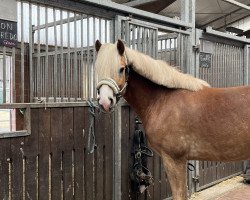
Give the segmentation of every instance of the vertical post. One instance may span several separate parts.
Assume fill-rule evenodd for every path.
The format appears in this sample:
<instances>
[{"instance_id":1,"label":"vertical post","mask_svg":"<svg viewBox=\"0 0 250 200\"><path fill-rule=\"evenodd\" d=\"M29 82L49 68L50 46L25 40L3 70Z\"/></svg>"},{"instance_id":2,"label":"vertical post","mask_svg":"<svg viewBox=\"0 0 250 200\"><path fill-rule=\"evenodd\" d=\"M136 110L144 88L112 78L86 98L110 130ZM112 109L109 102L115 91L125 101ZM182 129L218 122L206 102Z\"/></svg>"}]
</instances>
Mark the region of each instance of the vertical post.
<instances>
[{"instance_id":1,"label":"vertical post","mask_svg":"<svg viewBox=\"0 0 250 200\"><path fill-rule=\"evenodd\" d=\"M24 72L25 74L24 67L24 16L23 18L24 13L24 9L23 2L21 2L21 101L23 104L24 100L24 87L25 87L24 82L25 78L24 80Z\"/></svg>"},{"instance_id":2,"label":"vertical post","mask_svg":"<svg viewBox=\"0 0 250 200\"><path fill-rule=\"evenodd\" d=\"M197 55L199 55L195 52L193 47L195 46L197 41L196 40L195 20L195 0L181 0L181 20L185 22L187 22L191 24L191 28L189 30L191 33L189 37L187 49L185 50L188 52L184 52L187 57L187 72L192 75L197 76L195 77L199 76L197 72L196 63ZM199 172L198 165L199 167L199 162L191 161L192 164L195 164L196 168L195 172L191 172L191 173L188 180L190 188L190 193L191 193L195 192L196 188L195 182L193 182L193 177L197 177Z\"/></svg>"},{"instance_id":3,"label":"vertical post","mask_svg":"<svg viewBox=\"0 0 250 200\"><path fill-rule=\"evenodd\" d=\"M190 0L181 0L181 20L185 22L189 22L189 6Z\"/></svg>"},{"instance_id":4,"label":"vertical post","mask_svg":"<svg viewBox=\"0 0 250 200\"><path fill-rule=\"evenodd\" d=\"M42 76L43 78L42 73L41 66L40 53L41 49L40 51L40 7L41 6L37 5L37 28L38 26L37 33L37 62L36 60L37 64L37 86L36 91L37 89L37 96L36 94L37 99L41 97L42 97Z\"/></svg>"},{"instance_id":5,"label":"vertical post","mask_svg":"<svg viewBox=\"0 0 250 200\"><path fill-rule=\"evenodd\" d=\"M72 83L73 81L73 96L74 100L78 101L77 100L78 96L78 91L79 89L77 85L79 81L78 78L79 71L78 70L77 50L77 28L76 17L76 13L74 13L74 64L72 72L73 70L73 78L74 76Z\"/></svg>"},{"instance_id":6,"label":"vertical post","mask_svg":"<svg viewBox=\"0 0 250 200\"><path fill-rule=\"evenodd\" d=\"M84 83L83 82L83 77L86 77L86 72L85 74L83 70L85 69L84 65L85 67L83 59L83 20L84 16L82 14L81 16L81 37L82 35L81 40L81 56L80 61L81 59L80 64L81 62L80 66L80 70L79 75L80 75L79 86L79 96L81 99L82 100L85 96L86 92L85 87L86 89L85 85L83 88Z\"/></svg>"},{"instance_id":7,"label":"vertical post","mask_svg":"<svg viewBox=\"0 0 250 200\"><path fill-rule=\"evenodd\" d=\"M244 48L244 66L243 64L244 68L244 76L243 74L244 78L244 85L248 85L250 82L249 72L250 68L250 45L245 45Z\"/></svg>"},{"instance_id":8,"label":"vertical post","mask_svg":"<svg viewBox=\"0 0 250 200\"><path fill-rule=\"evenodd\" d=\"M12 86L12 99L11 103L16 103L16 83L15 79L16 81L15 74L15 47L13 47L12 50L12 65L11 70L12 74L11 72L12 76L11 74L12 80L11 79Z\"/></svg>"},{"instance_id":9,"label":"vertical post","mask_svg":"<svg viewBox=\"0 0 250 200\"><path fill-rule=\"evenodd\" d=\"M113 127L114 131L113 136L113 181L113 200L121 200L121 107L122 106L118 105L116 110L113 115ZM119 38L121 35L121 20L117 17L116 16L115 25L115 39Z\"/></svg>"},{"instance_id":10,"label":"vertical post","mask_svg":"<svg viewBox=\"0 0 250 200\"><path fill-rule=\"evenodd\" d=\"M33 83L34 85L33 78L34 77L33 70L33 62L32 58L33 54L33 34L32 17L32 5L30 2L29 7L29 64L30 80L30 102L33 102L34 91L34 87Z\"/></svg>"},{"instance_id":11,"label":"vertical post","mask_svg":"<svg viewBox=\"0 0 250 200\"><path fill-rule=\"evenodd\" d=\"M49 48L48 45L48 7L45 7L45 71L44 69L45 75L45 87L44 85L45 93L45 101L48 101L49 98L51 93L50 94L51 89L49 83L49 68L48 57L49 59L48 52L49 50L47 49Z\"/></svg>"},{"instance_id":12,"label":"vertical post","mask_svg":"<svg viewBox=\"0 0 250 200\"><path fill-rule=\"evenodd\" d=\"M61 97L61 101L63 101L66 96L65 87L65 80L66 82L65 76L65 72L64 55L63 53L64 49L64 42L63 37L64 33L63 28L63 14L61 9L60 11L60 46L61 44L60 51L60 69L61 77L60 81L61 85L61 92L60 90Z\"/></svg>"},{"instance_id":13,"label":"vertical post","mask_svg":"<svg viewBox=\"0 0 250 200\"><path fill-rule=\"evenodd\" d=\"M7 82L6 71L7 73L6 64L6 48L4 45L3 50L3 103L4 103L8 102L6 101L7 97Z\"/></svg>"},{"instance_id":14,"label":"vertical post","mask_svg":"<svg viewBox=\"0 0 250 200\"><path fill-rule=\"evenodd\" d=\"M60 79L59 76L60 78L60 73L58 73L58 66L57 62L58 56L58 52L57 37L57 33L56 16L56 11L54 7L53 9L53 13L54 29L54 42L55 46L54 63L54 69L53 73L54 79L53 88L52 88L53 90L54 102L58 101L57 100L58 95L59 97L58 93L60 93L60 90L58 90L58 83Z\"/></svg>"},{"instance_id":15,"label":"vertical post","mask_svg":"<svg viewBox=\"0 0 250 200\"><path fill-rule=\"evenodd\" d=\"M87 85L86 89L87 93L86 94L86 98L90 98L90 90L91 90L90 86L91 82L90 75L91 75L89 71L90 71L90 49L89 45L90 35L90 27L89 22L90 24L89 20L90 16L87 16L87 58L86 73L86 85Z\"/></svg>"},{"instance_id":16,"label":"vertical post","mask_svg":"<svg viewBox=\"0 0 250 200\"><path fill-rule=\"evenodd\" d=\"M189 22L192 25L190 29L189 29L191 33L189 37L188 47L187 49L187 53L186 55L188 60L187 65L187 72L190 74L195 75L195 53L193 49L193 46L195 46L195 0L182 0L181 3L181 20L185 22Z\"/></svg>"},{"instance_id":17,"label":"vertical post","mask_svg":"<svg viewBox=\"0 0 250 200\"><path fill-rule=\"evenodd\" d=\"M70 50L71 45L70 42L71 38L70 19L69 21L70 15L69 11L67 11L67 60L65 74L66 72L66 96L68 100L69 101L70 101L71 93L72 93L71 88L71 48Z\"/></svg>"},{"instance_id":18,"label":"vertical post","mask_svg":"<svg viewBox=\"0 0 250 200\"><path fill-rule=\"evenodd\" d=\"M96 96L95 84L96 84L95 70L95 66L96 52L94 47L92 50L92 58L91 73L92 80L91 85L92 85L91 90L91 98L95 98ZM96 38L96 22L97 18L93 17L93 46L94 46Z\"/></svg>"},{"instance_id":19,"label":"vertical post","mask_svg":"<svg viewBox=\"0 0 250 200\"><path fill-rule=\"evenodd\" d=\"M195 55L196 53L193 48L196 44L195 35L195 0L188 0L189 4L187 5L188 7L188 9L186 9L189 13L190 14L186 14L186 16L191 24L192 26L192 28L190 28L190 32L191 32L189 39L189 45L187 50L188 54L188 73L195 76Z\"/></svg>"},{"instance_id":20,"label":"vertical post","mask_svg":"<svg viewBox=\"0 0 250 200\"><path fill-rule=\"evenodd\" d=\"M195 77L199 78L200 77L199 70L200 63L199 62L199 58L200 48L199 50L197 45L196 51L194 52L195 54ZM196 40L195 44L201 46L200 45L200 38L202 37L202 33L203 31L199 29L196 29L195 32L195 42Z\"/></svg>"}]
</instances>

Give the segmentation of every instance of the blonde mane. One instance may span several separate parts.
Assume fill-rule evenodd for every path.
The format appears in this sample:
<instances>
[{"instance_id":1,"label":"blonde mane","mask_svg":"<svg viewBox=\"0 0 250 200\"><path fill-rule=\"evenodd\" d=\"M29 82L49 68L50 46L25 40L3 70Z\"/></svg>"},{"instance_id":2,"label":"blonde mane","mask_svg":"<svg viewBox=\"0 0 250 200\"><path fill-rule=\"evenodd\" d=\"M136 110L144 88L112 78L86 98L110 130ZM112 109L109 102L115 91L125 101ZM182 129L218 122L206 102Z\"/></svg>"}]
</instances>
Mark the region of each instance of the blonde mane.
<instances>
[{"instance_id":1,"label":"blonde mane","mask_svg":"<svg viewBox=\"0 0 250 200\"><path fill-rule=\"evenodd\" d=\"M210 87L208 83L200 79L194 77L190 75L182 73L175 69L165 62L161 60L156 60L144 54L126 47L125 50L125 54L128 60L129 64L131 64L134 70L139 74L157 84L170 88L180 88L189 90L193 91L197 91L201 89L205 86ZM106 78L112 78L116 81L119 77L118 74L118 70L120 66L120 56L116 47L117 43L113 44L107 43L103 44L98 53L95 65L97 72L99 81Z\"/></svg>"},{"instance_id":2,"label":"blonde mane","mask_svg":"<svg viewBox=\"0 0 250 200\"><path fill-rule=\"evenodd\" d=\"M210 88L210 85L205 81L194 77L188 74L185 74L180 72L174 68L172 67L167 63L161 60L156 60L146 55L139 52L126 47L125 53L127 57L129 64L131 64L136 72L155 83L159 85L165 86L169 88L180 88L189 90L193 91L197 91L201 89L205 86Z\"/></svg>"}]
</instances>

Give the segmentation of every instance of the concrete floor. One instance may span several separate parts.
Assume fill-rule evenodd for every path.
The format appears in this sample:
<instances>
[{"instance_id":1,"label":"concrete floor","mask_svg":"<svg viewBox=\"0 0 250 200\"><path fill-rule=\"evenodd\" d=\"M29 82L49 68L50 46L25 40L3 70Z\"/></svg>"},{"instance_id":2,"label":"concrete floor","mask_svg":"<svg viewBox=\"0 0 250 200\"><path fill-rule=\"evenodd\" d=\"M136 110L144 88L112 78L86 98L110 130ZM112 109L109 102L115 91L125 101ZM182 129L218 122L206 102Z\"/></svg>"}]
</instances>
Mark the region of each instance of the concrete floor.
<instances>
[{"instance_id":1,"label":"concrete floor","mask_svg":"<svg viewBox=\"0 0 250 200\"><path fill-rule=\"evenodd\" d=\"M222 182L216 185L204 190L200 192L195 193L191 196L190 200L250 200L250 184L244 184L243 182L243 178L239 176L238 176Z\"/></svg>"}]
</instances>

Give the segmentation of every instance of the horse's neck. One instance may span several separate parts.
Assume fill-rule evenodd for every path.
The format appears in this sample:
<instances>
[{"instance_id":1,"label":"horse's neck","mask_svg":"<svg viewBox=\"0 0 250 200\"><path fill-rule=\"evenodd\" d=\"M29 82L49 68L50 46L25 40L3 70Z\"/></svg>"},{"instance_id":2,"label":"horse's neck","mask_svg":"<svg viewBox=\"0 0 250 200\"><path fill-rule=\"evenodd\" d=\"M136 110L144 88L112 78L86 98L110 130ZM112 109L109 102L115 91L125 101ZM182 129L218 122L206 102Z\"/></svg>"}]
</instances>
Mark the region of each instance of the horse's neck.
<instances>
[{"instance_id":1,"label":"horse's neck","mask_svg":"<svg viewBox=\"0 0 250 200\"><path fill-rule=\"evenodd\" d=\"M124 97L126 100L140 117L141 118L147 117L147 116L152 108L155 104L158 99L162 94L162 90L167 90L167 88L163 88L162 86L157 85L154 83L143 77L135 72L135 71L131 70L130 75L129 73L128 87Z\"/></svg>"}]
</instances>

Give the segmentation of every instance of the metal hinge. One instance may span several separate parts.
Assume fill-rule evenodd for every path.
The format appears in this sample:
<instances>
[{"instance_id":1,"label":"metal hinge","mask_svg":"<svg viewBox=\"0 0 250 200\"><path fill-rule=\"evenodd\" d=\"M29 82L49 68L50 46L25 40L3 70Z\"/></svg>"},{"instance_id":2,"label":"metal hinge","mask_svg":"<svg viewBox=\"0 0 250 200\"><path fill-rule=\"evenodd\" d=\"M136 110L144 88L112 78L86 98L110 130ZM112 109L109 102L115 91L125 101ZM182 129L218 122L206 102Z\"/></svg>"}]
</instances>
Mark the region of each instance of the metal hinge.
<instances>
[{"instance_id":1,"label":"metal hinge","mask_svg":"<svg viewBox=\"0 0 250 200\"><path fill-rule=\"evenodd\" d=\"M192 180L196 183L200 182L199 181L199 176L194 176L196 177L192 177Z\"/></svg>"}]
</instances>

